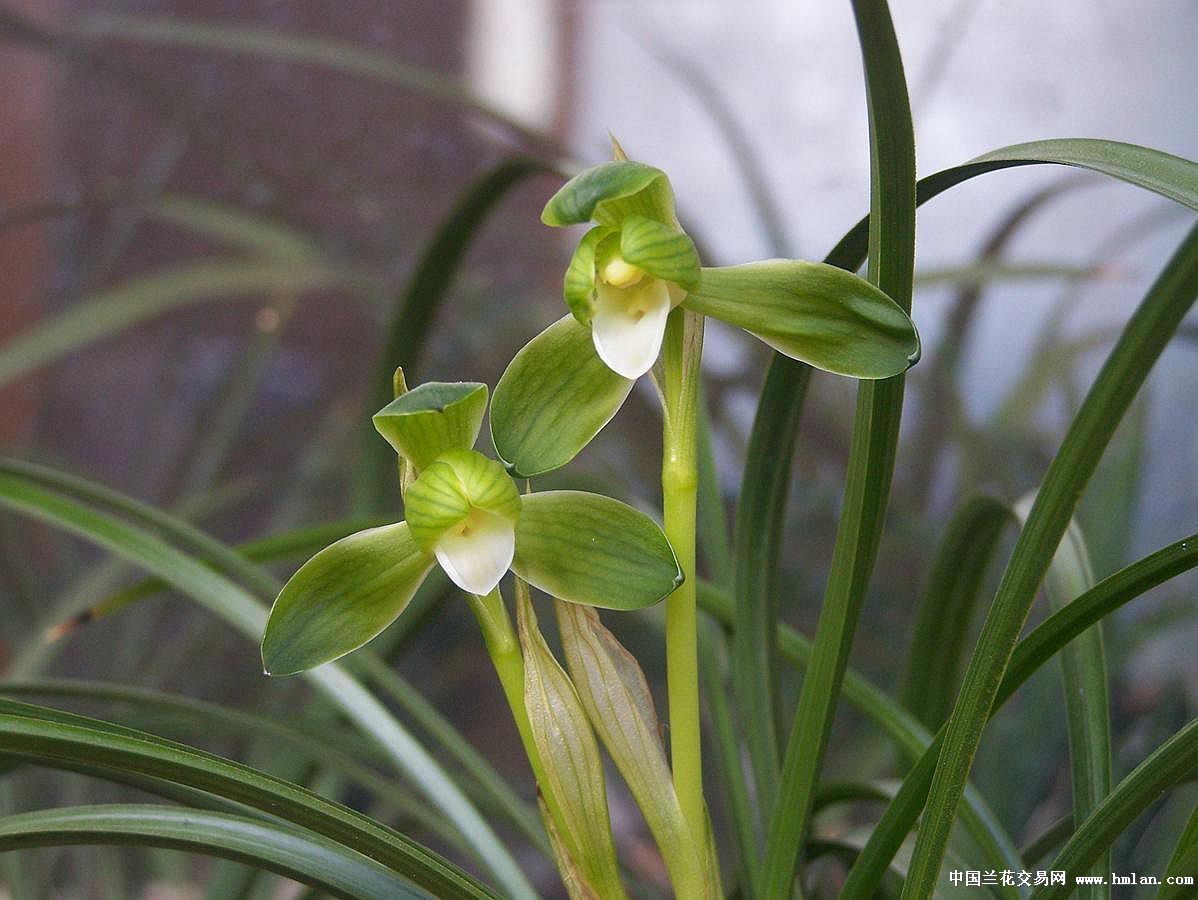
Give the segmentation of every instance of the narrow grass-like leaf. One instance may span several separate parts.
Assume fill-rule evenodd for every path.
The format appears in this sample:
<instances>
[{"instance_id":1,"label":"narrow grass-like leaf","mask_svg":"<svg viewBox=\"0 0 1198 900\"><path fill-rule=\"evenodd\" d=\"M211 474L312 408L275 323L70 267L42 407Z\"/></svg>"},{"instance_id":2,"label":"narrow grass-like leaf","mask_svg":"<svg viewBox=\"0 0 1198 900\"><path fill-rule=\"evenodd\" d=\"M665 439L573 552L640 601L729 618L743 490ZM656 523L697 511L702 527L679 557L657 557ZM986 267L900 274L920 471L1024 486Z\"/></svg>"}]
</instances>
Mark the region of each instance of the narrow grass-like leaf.
<instances>
[{"instance_id":1,"label":"narrow grass-like leaf","mask_svg":"<svg viewBox=\"0 0 1198 900\"><path fill-rule=\"evenodd\" d=\"M421 551L412 538L407 525L403 522L360 532L340 540L315 555L286 584L272 607L262 641L262 661L267 675L291 675L347 655L376 636L400 615L434 564L433 558Z\"/></svg>"},{"instance_id":2,"label":"narrow grass-like leaf","mask_svg":"<svg viewBox=\"0 0 1198 900\"><path fill-rule=\"evenodd\" d=\"M107 549L146 569L210 610L255 642L265 626L267 612L253 595L162 539L164 534L241 572L268 595L278 588L272 576L238 556L235 552L174 518L110 490L48 470L12 461L0 461L0 503L46 522ZM305 673L307 678L377 744L386 755L451 820L508 892L523 899L536 894L491 828L424 747L363 686L335 663ZM117 509L140 526L90 508L89 503Z\"/></svg>"},{"instance_id":3,"label":"narrow grass-like leaf","mask_svg":"<svg viewBox=\"0 0 1198 900\"><path fill-rule=\"evenodd\" d=\"M1074 822L1072 814L1067 814L1056 821L1020 849L1020 854L1026 866L1032 866L1038 863L1051 852L1064 844L1074 830Z\"/></svg>"},{"instance_id":4,"label":"narrow grass-like leaf","mask_svg":"<svg viewBox=\"0 0 1198 900\"><path fill-rule=\"evenodd\" d=\"M1106 660L1101 627L1098 622L1060 651L1072 777L1072 801L1074 821L1083 822L1111 791L1111 730ZM1094 578L1084 538L1078 524L1072 519L1046 573L1044 585L1051 610L1060 610L1094 586ZM1078 896L1095 898L1110 897L1109 885L1078 885ZM1088 872L1092 875L1105 875L1112 871L1109 851ZM1033 494L1016 503L1015 511L1023 524L1034 500Z\"/></svg>"},{"instance_id":5,"label":"narrow grass-like leaf","mask_svg":"<svg viewBox=\"0 0 1198 900\"><path fill-rule=\"evenodd\" d=\"M1198 758L1198 718L1190 722L1161 745L1122 780L1085 821L1081 823L1051 864L1050 868L1071 873L1088 871L1109 849L1113 843L1131 823L1164 793L1194 772ZM1033 900L1045 900L1070 896L1075 887L1071 883L1039 887L1032 895ZM1190 860L1198 861L1197 855Z\"/></svg>"},{"instance_id":6,"label":"narrow grass-like leaf","mask_svg":"<svg viewBox=\"0 0 1198 900\"><path fill-rule=\"evenodd\" d=\"M761 821L754 823L764 832L768 803L777 783L780 764L777 649L778 565L791 479L790 475L799 422L812 370L809 366L778 355L767 373L749 441L735 521L733 596L737 597L735 631L733 637L733 682L742 719ZM756 869L758 850L743 865Z\"/></svg>"},{"instance_id":7,"label":"narrow grass-like leaf","mask_svg":"<svg viewBox=\"0 0 1198 900\"><path fill-rule=\"evenodd\" d=\"M549 851L544 830L534 811L485 756L478 751L437 709L420 691L377 655L362 652L350 658L349 665L378 690L398 703L415 724L444 750L445 754L458 762L463 771L469 772L478 789L478 796L489 798L491 808L499 812L524 833L532 843L548 855Z\"/></svg>"},{"instance_id":8,"label":"narrow grass-like leaf","mask_svg":"<svg viewBox=\"0 0 1198 900\"><path fill-rule=\"evenodd\" d=\"M596 354L590 330L567 315L542 332L517 353L495 387L490 414L490 427L497 454L518 477L532 477L557 469L572 460L616 414L635 383L613 372Z\"/></svg>"},{"instance_id":9,"label":"narrow grass-like leaf","mask_svg":"<svg viewBox=\"0 0 1198 900\"><path fill-rule=\"evenodd\" d=\"M736 266L703 269L700 285L683 301L686 307L745 329L781 353L820 369L859 378L886 378L902 373L919 358L919 338L909 317L897 303L873 285L851 273L827 264L787 260L772 260Z\"/></svg>"},{"instance_id":10,"label":"narrow grass-like leaf","mask_svg":"<svg viewBox=\"0 0 1198 900\"><path fill-rule=\"evenodd\" d=\"M1010 508L996 499L982 495L966 499L947 525L933 558L927 583L916 608L908 660L901 696L905 707L931 729L938 728L951 708L969 645L970 626L978 609L978 601L988 564L996 550L1002 530L1013 521Z\"/></svg>"},{"instance_id":11,"label":"narrow grass-like leaf","mask_svg":"<svg viewBox=\"0 0 1198 900\"><path fill-rule=\"evenodd\" d=\"M699 401L697 440L698 470L698 544L706 570L713 581L725 587L731 587L733 575L733 554L723 491L712 444L712 419L701 387Z\"/></svg>"},{"instance_id":12,"label":"narrow grass-like leaf","mask_svg":"<svg viewBox=\"0 0 1198 900\"><path fill-rule=\"evenodd\" d=\"M1166 868L1165 874L1167 878L1172 877L1176 878L1185 876L1194 877L1198 870L1198 805L1195 805L1178 837L1177 842ZM1177 892L1175 896L1183 896L1182 892Z\"/></svg>"},{"instance_id":13,"label":"narrow grass-like leaf","mask_svg":"<svg viewBox=\"0 0 1198 900\"><path fill-rule=\"evenodd\" d=\"M55 362L85 347L178 308L197 303L259 296L266 292L297 293L320 289L374 290L373 281L355 273L319 265L298 263L226 261L187 264L133 279L80 300L66 310L7 341L0 349L0 387L50 363Z\"/></svg>"},{"instance_id":14,"label":"narrow grass-like leaf","mask_svg":"<svg viewBox=\"0 0 1198 900\"><path fill-rule=\"evenodd\" d=\"M755 896L761 827L760 820L750 801L746 768L741 746L742 738L741 728L732 711L733 694L728 679L728 640L712 622L701 622L700 626L699 665L704 685L703 698L707 706L725 797L725 806L731 819L737 855L736 877L746 884L748 896Z\"/></svg>"},{"instance_id":15,"label":"narrow grass-like leaf","mask_svg":"<svg viewBox=\"0 0 1198 900\"><path fill-rule=\"evenodd\" d=\"M1133 315L1090 390L1050 466L1000 584L955 707L947 722L944 745L929 796L904 892L907 897L923 896L935 884L960 796L1003 675L1038 586L1067 527L1079 497L1118 424L1151 369L1198 294L1198 231L1197 227L1187 236Z\"/></svg>"},{"instance_id":16,"label":"narrow grass-like leaf","mask_svg":"<svg viewBox=\"0 0 1198 900\"><path fill-rule=\"evenodd\" d=\"M1097 172L1156 193L1198 212L1198 163L1142 146L1107 140L1067 138L1045 140L1008 146L992 151L965 163L920 179L917 185L917 203L921 204L954 186L982 174L1012 167L1041 164L1065 165ZM871 218L866 216L845 235L829 255L835 259L864 259Z\"/></svg>"},{"instance_id":17,"label":"narrow grass-like leaf","mask_svg":"<svg viewBox=\"0 0 1198 900\"><path fill-rule=\"evenodd\" d=\"M392 377L398 366L415 375L419 370L422 353L453 279L482 225L510 190L534 174L553 170L545 164L529 158L515 158L501 162L485 173L464 190L421 252L414 271L403 287L380 357L368 402L367 415L372 414L393 399ZM387 449L379 444L374 434L367 430L363 432L362 463L355 475L355 499L358 507L365 510L378 509L393 475L393 459Z\"/></svg>"},{"instance_id":18,"label":"narrow grass-like leaf","mask_svg":"<svg viewBox=\"0 0 1198 900\"><path fill-rule=\"evenodd\" d=\"M388 518L359 518L300 528L237 545L234 549L238 555L251 562L264 563L308 557L331 544L356 532L392 523ZM51 626L46 632L47 640L57 640L79 627L119 611L133 604L159 595L169 590L169 585L161 579L152 577L142 579L114 593L110 594L85 610Z\"/></svg>"},{"instance_id":19,"label":"narrow grass-like leaf","mask_svg":"<svg viewBox=\"0 0 1198 900\"><path fill-rule=\"evenodd\" d=\"M574 491L552 491L525 495L516 530L516 555L512 568L519 576L538 589L566 601L612 609L638 609L658 603L681 583L682 576L676 557L660 527L652 519L624 503L600 495Z\"/></svg>"},{"instance_id":20,"label":"narrow grass-like leaf","mask_svg":"<svg viewBox=\"0 0 1198 900\"><path fill-rule=\"evenodd\" d=\"M435 891L446 891L457 897L486 897L490 893L462 872L413 841L363 815L282 780L235 762L145 733L93 719L11 701L0 701L0 749L41 765L66 766L92 774L121 773L144 775L203 790L281 817L348 846Z\"/></svg>"},{"instance_id":21,"label":"narrow grass-like leaf","mask_svg":"<svg viewBox=\"0 0 1198 900\"><path fill-rule=\"evenodd\" d=\"M972 290L997 282L1049 281L1056 280L1075 282L1110 279L1114 275L1097 266L1073 265L1062 263L1023 263L979 262L967 266L938 268L923 268L916 273L915 284L917 288L947 285L953 285Z\"/></svg>"},{"instance_id":22,"label":"narrow grass-like leaf","mask_svg":"<svg viewBox=\"0 0 1198 900\"><path fill-rule=\"evenodd\" d=\"M914 717L862 675L849 667L840 686L844 698L891 739L906 759L919 760L927 756L933 738ZM1020 860L1017 849L979 793L971 786L966 793L962 815L963 823L988 861L1001 860L1003 865L1017 870ZM777 625L777 639L781 656L801 671L808 672L814 652L813 643L788 625ZM735 610L732 598L722 591L701 582L698 596L701 607L727 627L734 627Z\"/></svg>"},{"instance_id":23,"label":"narrow grass-like leaf","mask_svg":"<svg viewBox=\"0 0 1198 900\"><path fill-rule=\"evenodd\" d=\"M1176 199L1192 209L1198 210L1198 164L1169 157L1162 166L1152 165L1150 174L1137 172L1133 161L1140 158L1151 163L1164 154L1133 145L1102 141L1087 143L1084 167ZM1015 166L1038 164L1083 165L1083 157L1074 152L1077 140L1063 139L1006 147L987 155L985 163L969 164L949 169L920 180L917 184L917 204L922 204L955 185L981 174ZM778 408L788 396L798 407L805 391L806 369L777 353L771 363L767 385L771 402L767 405L765 392L758 410ZM826 258L826 262L851 271L857 270L866 260L870 232L875 214L864 218L841 239ZM762 544L781 540L780 530L774 530L761 535ZM775 465L789 468L790 458L777 457ZM879 877L893 853L892 849L880 866ZM755 430L763 423L760 411L754 425ZM880 830L873 836L881 841L885 832ZM865 861L872 862L872 853L862 855ZM765 635L773 634L773 628L766 628ZM901 841L909 823L897 839ZM918 815L917 807L910 817Z\"/></svg>"},{"instance_id":24,"label":"narrow grass-like leaf","mask_svg":"<svg viewBox=\"0 0 1198 900\"><path fill-rule=\"evenodd\" d=\"M767 838L761 895L769 900L783 900L791 895L800 850L809 826L809 815L860 610L869 582L884 521L896 455L905 381L900 377L860 385L842 511L812 657L791 728ZM915 168L913 127L900 52L886 0L855 0L853 7L864 64L870 127L871 189L867 270L870 281L906 312L910 310L915 250Z\"/></svg>"},{"instance_id":25,"label":"narrow grass-like leaf","mask_svg":"<svg viewBox=\"0 0 1198 900\"><path fill-rule=\"evenodd\" d=\"M0 231L47 219L89 212L97 209L132 210L149 219L166 223L268 259L314 263L323 257L317 242L291 225L238 207L214 201L210 198L176 193L160 193L148 196L138 196L129 191L114 191L78 200L62 202L48 201L0 213Z\"/></svg>"},{"instance_id":26,"label":"narrow grass-like leaf","mask_svg":"<svg viewBox=\"0 0 1198 900\"><path fill-rule=\"evenodd\" d=\"M385 868L331 841L296 828L212 812L148 805L98 805L23 813L0 818L0 851L83 844L149 846L200 852L258 866L351 900L396 900L400 898L420 898L424 895Z\"/></svg>"},{"instance_id":27,"label":"narrow grass-like leaf","mask_svg":"<svg viewBox=\"0 0 1198 900\"><path fill-rule=\"evenodd\" d=\"M368 764L381 758L377 748L354 735L338 734L335 742L329 739L327 725L313 721L286 721L181 695L139 687L76 680L41 679L0 682L0 696L44 700L49 699L100 702L121 707L121 720L135 728L173 734L232 737L256 739L298 755L306 764L314 761L375 795L383 804L451 841L456 834L448 831L442 818L430 814L430 809L392 779L384 778Z\"/></svg>"},{"instance_id":28,"label":"narrow grass-like leaf","mask_svg":"<svg viewBox=\"0 0 1198 900\"><path fill-rule=\"evenodd\" d=\"M1164 548L1113 574L1045 620L1017 646L994 701L992 717L1031 675L1086 629L1126 603L1173 577L1198 566L1198 535L1191 535ZM845 898L868 898L923 808L942 743L943 730L905 778L900 790L871 835L869 843L850 872L842 893Z\"/></svg>"}]
</instances>

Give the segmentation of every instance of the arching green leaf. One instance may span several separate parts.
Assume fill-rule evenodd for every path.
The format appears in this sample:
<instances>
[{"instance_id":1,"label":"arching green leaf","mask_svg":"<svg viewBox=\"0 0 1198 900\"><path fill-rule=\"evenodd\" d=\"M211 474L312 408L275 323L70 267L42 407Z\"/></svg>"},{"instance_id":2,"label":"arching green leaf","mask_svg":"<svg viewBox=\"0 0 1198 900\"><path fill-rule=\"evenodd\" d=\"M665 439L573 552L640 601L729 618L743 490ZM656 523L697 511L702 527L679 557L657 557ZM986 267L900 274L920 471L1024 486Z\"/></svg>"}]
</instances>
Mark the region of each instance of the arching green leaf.
<instances>
[{"instance_id":1,"label":"arching green leaf","mask_svg":"<svg viewBox=\"0 0 1198 900\"><path fill-rule=\"evenodd\" d=\"M158 805L118 804L66 808L17 814L0 819L0 851L63 845L120 845L149 846L196 851L258 866L350 900L398 900L422 897L422 893L380 865L325 838L294 827L220 813Z\"/></svg>"}]
</instances>

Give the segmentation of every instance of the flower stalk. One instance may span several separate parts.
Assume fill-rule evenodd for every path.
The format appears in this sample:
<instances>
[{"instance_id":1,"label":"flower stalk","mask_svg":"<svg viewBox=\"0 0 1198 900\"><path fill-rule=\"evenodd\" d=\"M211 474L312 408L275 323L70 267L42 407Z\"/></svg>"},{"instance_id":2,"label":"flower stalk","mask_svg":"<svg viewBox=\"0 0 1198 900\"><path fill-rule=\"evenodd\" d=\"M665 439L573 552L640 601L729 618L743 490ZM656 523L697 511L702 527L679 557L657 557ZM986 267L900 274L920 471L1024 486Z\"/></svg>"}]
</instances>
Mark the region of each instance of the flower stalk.
<instances>
[{"instance_id":1,"label":"flower stalk","mask_svg":"<svg viewBox=\"0 0 1198 900\"><path fill-rule=\"evenodd\" d=\"M664 409L662 474L664 529L676 555L685 580L666 600L666 646L672 777L683 815L692 833L702 842L709 828L703 791L697 648L696 576L696 532L698 476L697 437L700 368L703 336L703 316L678 308L670 314L663 349L663 401Z\"/></svg>"}]
</instances>

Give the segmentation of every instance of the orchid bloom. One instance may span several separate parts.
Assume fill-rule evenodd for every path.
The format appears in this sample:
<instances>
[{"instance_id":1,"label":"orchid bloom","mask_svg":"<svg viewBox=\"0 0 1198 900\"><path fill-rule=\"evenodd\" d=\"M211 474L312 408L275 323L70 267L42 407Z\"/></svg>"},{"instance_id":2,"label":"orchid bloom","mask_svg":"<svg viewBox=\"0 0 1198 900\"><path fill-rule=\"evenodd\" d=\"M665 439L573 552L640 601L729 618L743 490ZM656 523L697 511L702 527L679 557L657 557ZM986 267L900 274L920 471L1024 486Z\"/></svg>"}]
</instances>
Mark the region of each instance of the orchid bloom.
<instances>
[{"instance_id":1,"label":"orchid bloom","mask_svg":"<svg viewBox=\"0 0 1198 900\"><path fill-rule=\"evenodd\" d=\"M694 244L677 223L673 188L662 170L624 158L617 146L617 159L585 170L567 182L546 204L541 220L552 227L593 224L582 237L566 269L562 294L572 314L549 326L517 354L496 387L490 421L496 451L512 473L529 478L565 465L608 423L626 399L636 379L650 371L659 355L670 315L678 307L737 326L785 356L826 371L862 379L883 379L902 373L919 359L920 345L915 326L904 309L874 285L855 274L824 263L777 259L724 267L702 267Z\"/></svg>"},{"instance_id":2,"label":"orchid bloom","mask_svg":"<svg viewBox=\"0 0 1198 900\"><path fill-rule=\"evenodd\" d=\"M564 225L592 219L599 223L583 236L565 274L564 299L579 323L590 328L595 352L612 371L632 380L648 372L659 354L669 314L699 282L699 261L695 246L679 226L674 211L672 190L662 171L639 163L620 160L588 170L570 182L548 203L541 218L548 225Z\"/></svg>"},{"instance_id":3,"label":"orchid bloom","mask_svg":"<svg viewBox=\"0 0 1198 900\"><path fill-rule=\"evenodd\" d=\"M491 593L509 570L533 586L566 601L607 608L634 609L654 604L672 592L682 580L679 564L660 527L644 514L623 503L600 495L575 491L549 491L522 496L504 467L473 449L486 407L488 388L480 383L429 383L402 395L374 416L375 428L394 446L411 477L404 494L407 521L368 529L340 539L315 555L286 583L272 607L262 644L263 664L269 674L292 674L338 658L370 641L403 611L435 565L462 591L479 596Z\"/></svg>"},{"instance_id":4,"label":"orchid bloom","mask_svg":"<svg viewBox=\"0 0 1198 900\"><path fill-rule=\"evenodd\" d=\"M438 457L409 488L405 498L408 515L408 526L413 539L422 550L433 555L451 581L463 590L476 595L484 595L493 590L511 566L515 555L515 527L521 508L521 497L513 481L499 464L472 450L452 450Z\"/></svg>"}]
</instances>

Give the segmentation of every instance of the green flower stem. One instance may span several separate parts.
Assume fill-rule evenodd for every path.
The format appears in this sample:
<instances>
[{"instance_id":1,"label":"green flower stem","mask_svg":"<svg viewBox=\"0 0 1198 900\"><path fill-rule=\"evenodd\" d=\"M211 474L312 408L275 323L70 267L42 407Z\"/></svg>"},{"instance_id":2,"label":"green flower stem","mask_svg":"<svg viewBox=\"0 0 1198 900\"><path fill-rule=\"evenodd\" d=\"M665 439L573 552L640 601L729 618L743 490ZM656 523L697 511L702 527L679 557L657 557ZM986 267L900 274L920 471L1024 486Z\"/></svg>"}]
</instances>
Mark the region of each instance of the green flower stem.
<instances>
[{"instance_id":1,"label":"green flower stem","mask_svg":"<svg viewBox=\"0 0 1198 900\"><path fill-rule=\"evenodd\" d=\"M549 787L542 761L534 741L530 722L524 700L524 662L519 641L498 586L487 596L465 595L482 630L486 647L510 708L524 749L539 789L560 836L576 860L579 852L564 824L564 820L558 800ZM517 591L527 591L527 585L517 578Z\"/></svg>"},{"instance_id":2,"label":"green flower stem","mask_svg":"<svg viewBox=\"0 0 1198 900\"><path fill-rule=\"evenodd\" d=\"M663 348L664 364L664 417L662 483L663 487L664 528L686 580L666 601L666 641L671 759L674 784L685 820L702 847L708 826L702 781L697 643L696 582L696 532L698 473L697 439L699 379L703 333L703 316L676 308L670 315Z\"/></svg>"},{"instance_id":3,"label":"green flower stem","mask_svg":"<svg viewBox=\"0 0 1198 900\"><path fill-rule=\"evenodd\" d=\"M486 647L513 715L521 739L538 782L543 783L541 762L532 738L531 727L523 700L524 682L524 663L519 642L499 589L497 586L490 594L483 596L467 594L467 598L483 633Z\"/></svg>"},{"instance_id":4,"label":"green flower stem","mask_svg":"<svg viewBox=\"0 0 1198 900\"><path fill-rule=\"evenodd\" d=\"M523 701L523 660L518 641L498 586L487 596L465 594L470 606L481 628L487 650L513 714L521 738L527 750L532 747L530 729Z\"/></svg>"}]
</instances>

